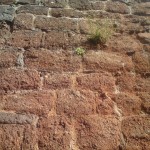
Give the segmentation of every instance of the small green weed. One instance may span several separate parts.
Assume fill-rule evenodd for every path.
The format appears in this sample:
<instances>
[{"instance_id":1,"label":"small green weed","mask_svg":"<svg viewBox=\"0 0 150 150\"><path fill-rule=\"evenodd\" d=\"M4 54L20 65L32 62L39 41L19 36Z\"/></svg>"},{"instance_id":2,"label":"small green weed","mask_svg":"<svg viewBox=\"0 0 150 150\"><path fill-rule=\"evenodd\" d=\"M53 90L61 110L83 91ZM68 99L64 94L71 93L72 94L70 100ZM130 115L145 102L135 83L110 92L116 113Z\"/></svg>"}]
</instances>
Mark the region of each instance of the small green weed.
<instances>
[{"instance_id":1,"label":"small green weed","mask_svg":"<svg viewBox=\"0 0 150 150\"><path fill-rule=\"evenodd\" d=\"M115 30L113 29L115 29L113 25L112 21L111 21L107 19L106 19L100 24L97 22L94 23L90 21L90 32L89 41L94 44L105 44L108 40L113 34Z\"/></svg>"},{"instance_id":2,"label":"small green weed","mask_svg":"<svg viewBox=\"0 0 150 150\"><path fill-rule=\"evenodd\" d=\"M84 52L85 54L85 49L81 48L83 47L79 47L75 49L76 54L82 56L83 56Z\"/></svg>"}]
</instances>

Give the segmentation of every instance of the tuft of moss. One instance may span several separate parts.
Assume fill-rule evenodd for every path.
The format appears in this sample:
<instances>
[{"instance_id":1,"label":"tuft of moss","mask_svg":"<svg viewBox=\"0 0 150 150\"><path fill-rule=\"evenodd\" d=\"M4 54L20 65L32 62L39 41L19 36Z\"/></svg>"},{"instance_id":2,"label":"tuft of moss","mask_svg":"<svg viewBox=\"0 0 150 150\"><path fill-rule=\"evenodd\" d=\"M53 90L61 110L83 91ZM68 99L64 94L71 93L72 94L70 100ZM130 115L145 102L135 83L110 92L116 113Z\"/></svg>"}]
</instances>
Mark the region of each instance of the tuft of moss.
<instances>
[{"instance_id":1,"label":"tuft of moss","mask_svg":"<svg viewBox=\"0 0 150 150\"><path fill-rule=\"evenodd\" d=\"M78 55L83 56L85 52L85 49L81 47L79 47L75 49L75 53Z\"/></svg>"}]
</instances>

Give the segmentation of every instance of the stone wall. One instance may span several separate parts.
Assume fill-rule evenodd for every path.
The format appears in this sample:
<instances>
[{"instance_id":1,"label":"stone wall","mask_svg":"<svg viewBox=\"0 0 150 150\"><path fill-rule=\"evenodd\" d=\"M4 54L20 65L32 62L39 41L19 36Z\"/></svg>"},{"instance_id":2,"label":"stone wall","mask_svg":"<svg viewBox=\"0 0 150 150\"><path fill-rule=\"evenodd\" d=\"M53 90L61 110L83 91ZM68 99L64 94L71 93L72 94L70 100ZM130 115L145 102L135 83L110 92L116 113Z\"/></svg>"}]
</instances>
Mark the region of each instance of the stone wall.
<instances>
[{"instance_id":1,"label":"stone wall","mask_svg":"<svg viewBox=\"0 0 150 150\"><path fill-rule=\"evenodd\" d=\"M150 46L150 0L46 0L0 0L0 150L150 150ZM87 41L90 29L89 20L97 21L101 23L107 18L111 19L116 26L116 31L105 45L93 45ZM82 46L86 51L84 55L80 56L75 53L75 49Z\"/></svg>"}]
</instances>

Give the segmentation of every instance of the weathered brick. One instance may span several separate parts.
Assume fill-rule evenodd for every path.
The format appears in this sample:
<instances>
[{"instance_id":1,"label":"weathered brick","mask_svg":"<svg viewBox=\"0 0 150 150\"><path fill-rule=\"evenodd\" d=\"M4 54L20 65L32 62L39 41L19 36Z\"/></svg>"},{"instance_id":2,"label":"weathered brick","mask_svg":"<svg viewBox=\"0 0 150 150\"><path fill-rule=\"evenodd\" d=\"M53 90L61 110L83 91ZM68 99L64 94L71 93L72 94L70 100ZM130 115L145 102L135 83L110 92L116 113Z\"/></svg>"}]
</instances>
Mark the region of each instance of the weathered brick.
<instances>
[{"instance_id":1,"label":"weathered brick","mask_svg":"<svg viewBox=\"0 0 150 150\"><path fill-rule=\"evenodd\" d=\"M6 125L0 124L0 149L3 150L7 149L8 150L20 150L20 148L24 149L28 149L33 150L37 149L37 143L36 128L28 125L25 126L21 125L16 125L4 124Z\"/></svg>"},{"instance_id":2,"label":"weathered brick","mask_svg":"<svg viewBox=\"0 0 150 150\"><path fill-rule=\"evenodd\" d=\"M33 25L33 15L31 14L20 14L16 15L16 16L14 20L14 29L18 30L21 29L33 29L34 28Z\"/></svg>"},{"instance_id":3,"label":"weathered brick","mask_svg":"<svg viewBox=\"0 0 150 150\"><path fill-rule=\"evenodd\" d=\"M0 50L0 68L6 68L13 67L17 65L17 57L18 55L16 50L8 49L4 49Z\"/></svg>"},{"instance_id":4,"label":"weathered brick","mask_svg":"<svg viewBox=\"0 0 150 150\"><path fill-rule=\"evenodd\" d=\"M54 8L62 8L66 6L67 6L67 0L41 0L42 3L46 6Z\"/></svg>"},{"instance_id":5,"label":"weathered brick","mask_svg":"<svg viewBox=\"0 0 150 150\"><path fill-rule=\"evenodd\" d=\"M119 88L119 91L122 92L131 92L129 93L134 92L134 89L136 84L135 73L131 74L133 73L124 73L118 72L118 75L116 75L116 84Z\"/></svg>"},{"instance_id":6,"label":"weathered brick","mask_svg":"<svg viewBox=\"0 0 150 150\"><path fill-rule=\"evenodd\" d=\"M100 1L95 1L91 3L91 5L92 9L97 10L104 10L104 3Z\"/></svg>"},{"instance_id":7,"label":"weathered brick","mask_svg":"<svg viewBox=\"0 0 150 150\"><path fill-rule=\"evenodd\" d=\"M140 98L142 102L142 111L146 112L146 113L150 114L150 92L139 92L138 95Z\"/></svg>"},{"instance_id":8,"label":"weathered brick","mask_svg":"<svg viewBox=\"0 0 150 150\"><path fill-rule=\"evenodd\" d=\"M95 94L89 91L84 91L66 90L59 90L57 93L56 107L56 111L58 115L62 115L64 114L68 116L69 117L78 117L82 115L90 115L94 114L96 109L95 105L95 101L96 97Z\"/></svg>"},{"instance_id":9,"label":"weathered brick","mask_svg":"<svg viewBox=\"0 0 150 150\"><path fill-rule=\"evenodd\" d=\"M128 14L130 13L130 11L127 5L123 3L117 2L113 2L109 1L111 2L107 2L106 7L106 11L114 13Z\"/></svg>"},{"instance_id":10,"label":"weathered brick","mask_svg":"<svg viewBox=\"0 0 150 150\"><path fill-rule=\"evenodd\" d=\"M71 76L63 74L52 74L54 75L48 74L50 75L46 75L44 79L44 88L49 89L56 89L54 90L59 89L66 89L71 88L72 81L71 80Z\"/></svg>"},{"instance_id":11,"label":"weathered brick","mask_svg":"<svg viewBox=\"0 0 150 150\"><path fill-rule=\"evenodd\" d=\"M137 4L132 7L132 11L134 15L148 16L150 16L150 2L146 2L148 3L143 3Z\"/></svg>"},{"instance_id":12,"label":"weathered brick","mask_svg":"<svg viewBox=\"0 0 150 150\"><path fill-rule=\"evenodd\" d=\"M47 15L48 13L48 7L43 6L29 5L24 5L22 6L21 6L17 9L16 13L19 13L17 14L22 13L29 13L39 15Z\"/></svg>"},{"instance_id":13,"label":"weathered brick","mask_svg":"<svg viewBox=\"0 0 150 150\"><path fill-rule=\"evenodd\" d=\"M36 92L30 92L15 94L4 95L2 99L1 98L0 109L3 110L9 111L7 110L15 111L17 113L29 113L41 115L48 115L48 113L52 110L53 106L53 102L55 101L55 98L53 93L48 91L40 91Z\"/></svg>"},{"instance_id":14,"label":"weathered brick","mask_svg":"<svg viewBox=\"0 0 150 150\"><path fill-rule=\"evenodd\" d=\"M143 74L150 71L150 57L149 53L143 52L136 52L133 57L133 61L135 66L135 71L138 73Z\"/></svg>"},{"instance_id":15,"label":"weathered brick","mask_svg":"<svg viewBox=\"0 0 150 150\"><path fill-rule=\"evenodd\" d=\"M22 30L20 31L14 31L9 39L8 38L7 44L8 44L15 47L29 48L30 47L40 47L41 43L42 36L42 32L40 31L34 31Z\"/></svg>"},{"instance_id":16,"label":"weathered brick","mask_svg":"<svg viewBox=\"0 0 150 150\"><path fill-rule=\"evenodd\" d=\"M88 117L83 117L78 120L75 125L77 136L77 143L80 150L84 150L101 149L105 150L112 149L117 150L119 146L120 141L120 125L119 121L115 118L111 117L107 117L91 116L86 116Z\"/></svg>"},{"instance_id":17,"label":"weathered brick","mask_svg":"<svg viewBox=\"0 0 150 150\"><path fill-rule=\"evenodd\" d=\"M30 114L29 115L27 114L18 114L7 112L0 112L0 123L3 124L33 124L37 123L38 117L38 116Z\"/></svg>"},{"instance_id":18,"label":"weathered brick","mask_svg":"<svg viewBox=\"0 0 150 150\"><path fill-rule=\"evenodd\" d=\"M86 53L83 58L84 59L83 62L84 71L91 71L95 72L104 70L108 71L115 72L119 70L123 70L123 68L127 70L131 70L133 69L133 65L132 60L128 57L119 55L119 54L114 53L110 53L102 51L90 51Z\"/></svg>"},{"instance_id":19,"label":"weathered brick","mask_svg":"<svg viewBox=\"0 0 150 150\"><path fill-rule=\"evenodd\" d=\"M77 44L78 46L81 42L80 39L81 39L80 35L72 33L72 32L55 31L54 31L49 31L45 36L45 40L43 44L41 45L45 48L52 49L52 50L65 49L73 49L73 47L77 47Z\"/></svg>"},{"instance_id":20,"label":"weathered brick","mask_svg":"<svg viewBox=\"0 0 150 150\"><path fill-rule=\"evenodd\" d=\"M146 44L150 44L150 33L140 33L139 32L138 37L141 41L141 42Z\"/></svg>"},{"instance_id":21,"label":"weathered brick","mask_svg":"<svg viewBox=\"0 0 150 150\"><path fill-rule=\"evenodd\" d=\"M51 116L47 118L42 118L39 120L38 129L38 146L40 150L49 150L47 149L54 150L68 150L70 147L70 142L71 138L70 131L70 121L69 121L65 118L61 116L56 116L58 117L52 116Z\"/></svg>"},{"instance_id":22,"label":"weathered brick","mask_svg":"<svg viewBox=\"0 0 150 150\"><path fill-rule=\"evenodd\" d=\"M85 89L86 91L86 89L95 90L101 92L106 92L110 93L111 92L112 94L115 90L114 91L115 83L115 79L113 78L111 74L107 73L92 73L94 74L89 74L81 75L77 76L77 87L81 89Z\"/></svg>"},{"instance_id":23,"label":"weathered brick","mask_svg":"<svg viewBox=\"0 0 150 150\"><path fill-rule=\"evenodd\" d=\"M121 94L117 94L115 98L115 101L117 105L120 110L122 115L124 116L133 115L137 115L141 113L141 100L136 96L132 94L128 93L119 93Z\"/></svg>"},{"instance_id":24,"label":"weathered brick","mask_svg":"<svg viewBox=\"0 0 150 150\"><path fill-rule=\"evenodd\" d=\"M112 37L109 41L108 39L107 45L108 43L108 47L111 51L125 53L129 53L134 54L134 52L139 51L141 51L142 47L142 44L138 42L140 41L131 36L125 35L125 36L118 34L120 35ZM126 31L129 29L125 29ZM129 28L129 26L126 27ZM135 29L135 24L134 27Z\"/></svg>"},{"instance_id":25,"label":"weathered brick","mask_svg":"<svg viewBox=\"0 0 150 150\"><path fill-rule=\"evenodd\" d=\"M150 78L145 79L145 78L136 77L136 82L135 91L140 92L149 92L150 90Z\"/></svg>"},{"instance_id":26,"label":"weathered brick","mask_svg":"<svg viewBox=\"0 0 150 150\"><path fill-rule=\"evenodd\" d=\"M52 8L51 11L51 15L54 17L64 17L77 18L81 18L85 16L85 13L81 11L79 11L72 9L68 9L56 8Z\"/></svg>"},{"instance_id":27,"label":"weathered brick","mask_svg":"<svg viewBox=\"0 0 150 150\"><path fill-rule=\"evenodd\" d=\"M74 56L72 53L63 51L55 51L41 50L37 50L31 49L33 50L27 51L25 53L25 65L26 67L36 69L40 71L55 72L75 72L79 70L80 68L81 58L77 56Z\"/></svg>"},{"instance_id":28,"label":"weathered brick","mask_svg":"<svg viewBox=\"0 0 150 150\"><path fill-rule=\"evenodd\" d=\"M123 145L123 148L126 149L134 149L139 150L143 149L147 150L150 149L150 133L149 135L150 127L150 117L148 116L132 116L134 117L130 117L123 119L122 124L122 130L125 140L125 145Z\"/></svg>"},{"instance_id":29,"label":"weathered brick","mask_svg":"<svg viewBox=\"0 0 150 150\"><path fill-rule=\"evenodd\" d=\"M1 69L3 70L0 70L0 77L1 75L0 81L1 85L0 83L0 91L8 91L13 90L28 89L26 90L33 89L38 89L40 84L40 77L37 71L22 70L8 69L10 70L5 69Z\"/></svg>"},{"instance_id":30,"label":"weathered brick","mask_svg":"<svg viewBox=\"0 0 150 150\"><path fill-rule=\"evenodd\" d=\"M62 31L72 31L77 32L78 28L77 27L77 20L73 19L63 18L57 18L51 17L41 16L37 16L35 19L35 27L43 30L55 30L59 31L57 30Z\"/></svg>"}]
</instances>

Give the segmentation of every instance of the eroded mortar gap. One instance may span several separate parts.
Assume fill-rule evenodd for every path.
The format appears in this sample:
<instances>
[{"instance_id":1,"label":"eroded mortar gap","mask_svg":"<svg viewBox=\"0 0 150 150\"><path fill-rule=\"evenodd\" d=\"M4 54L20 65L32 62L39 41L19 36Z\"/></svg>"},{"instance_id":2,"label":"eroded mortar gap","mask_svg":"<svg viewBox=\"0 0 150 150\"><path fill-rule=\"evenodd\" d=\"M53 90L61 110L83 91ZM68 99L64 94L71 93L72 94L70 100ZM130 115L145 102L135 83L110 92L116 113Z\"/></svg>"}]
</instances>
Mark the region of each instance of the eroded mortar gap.
<instances>
[{"instance_id":1,"label":"eroded mortar gap","mask_svg":"<svg viewBox=\"0 0 150 150\"><path fill-rule=\"evenodd\" d=\"M17 63L17 67L23 69L24 69L24 54L25 50L22 48L20 48L20 52L18 54Z\"/></svg>"},{"instance_id":2,"label":"eroded mortar gap","mask_svg":"<svg viewBox=\"0 0 150 150\"><path fill-rule=\"evenodd\" d=\"M52 17L51 14L51 12L52 8L48 8L47 17Z\"/></svg>"}]
</instances>

